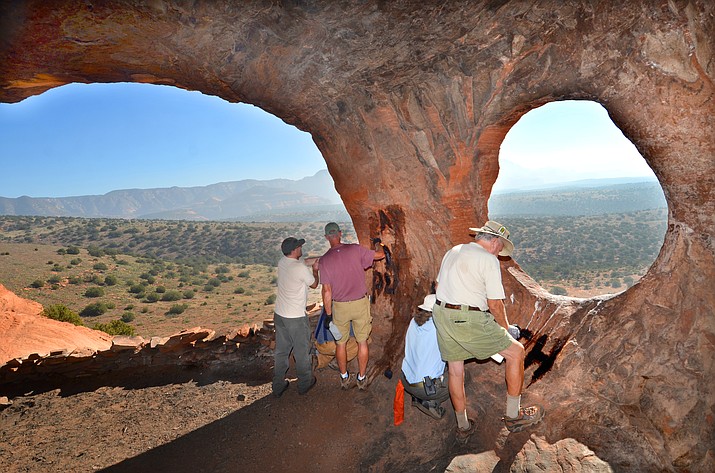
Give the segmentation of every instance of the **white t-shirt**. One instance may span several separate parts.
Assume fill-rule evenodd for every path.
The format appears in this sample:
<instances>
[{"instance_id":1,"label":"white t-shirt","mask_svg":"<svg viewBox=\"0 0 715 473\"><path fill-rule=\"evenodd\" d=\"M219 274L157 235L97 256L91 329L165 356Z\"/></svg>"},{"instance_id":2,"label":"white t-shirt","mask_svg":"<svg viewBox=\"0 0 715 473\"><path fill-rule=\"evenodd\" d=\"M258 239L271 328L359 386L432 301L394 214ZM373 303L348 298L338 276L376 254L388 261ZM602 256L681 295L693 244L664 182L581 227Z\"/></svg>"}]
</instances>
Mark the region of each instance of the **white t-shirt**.
<instances>
[{"instance_id":1,"label":"white t-shirt","mask_svg":"<svg viewBox=\"0 0 715 473\"><path fill-rule=\"evenodd\" d=\"M437 299L445 303L474 306L484 310L488 309L487 299L499 300L506 298L502 284L500 265L497 257L490 253L479 244L472 242L467 244L461 244L454 247L445 254L437 277L438 286L436 293Z\"/></svg>"},{"instance_id":2,"label":"white t-shirt","mask_svg":"<svg viewBox=\"0 0 715 473\"><path fill-rule=\"evenodd\" d=\"M286 318L296 318L306 316L305 309L307 301L308 287L316 281L311 270L307 267L303 261L283 256L279 261L277 271L277 294L275 306L275 312L279 315Z\"/></svg>"}]
</instances>

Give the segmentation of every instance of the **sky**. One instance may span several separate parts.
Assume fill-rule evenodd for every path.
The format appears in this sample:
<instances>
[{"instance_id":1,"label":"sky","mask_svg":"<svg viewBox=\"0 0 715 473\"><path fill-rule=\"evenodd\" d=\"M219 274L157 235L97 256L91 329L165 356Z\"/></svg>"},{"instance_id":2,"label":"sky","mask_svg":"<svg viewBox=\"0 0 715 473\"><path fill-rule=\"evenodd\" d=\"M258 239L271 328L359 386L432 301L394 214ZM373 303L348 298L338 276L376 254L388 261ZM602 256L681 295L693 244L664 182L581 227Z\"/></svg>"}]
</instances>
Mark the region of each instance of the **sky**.
<instances>
[{"instance_id":1,"label":"sky","mask_svg":"<svg viewBox=\"0 0 715 473\"><path fill-rule=\"evenodd\" d=\"M251 105L229 103L219 98L166 86L122 83L118 84L69 84L13 104L0 104L0 197L57 197L104 194L118 189L203 186L216 183L246 179L304 178L326 168L326 164L310 135ZM500 152L501 172L493 191L523 188L590 178L627 177L655 177L639 153L610 120L604 108L594 102L568 101L548 104L526 114L508 133Z\"/></svg>"}]
</instances>

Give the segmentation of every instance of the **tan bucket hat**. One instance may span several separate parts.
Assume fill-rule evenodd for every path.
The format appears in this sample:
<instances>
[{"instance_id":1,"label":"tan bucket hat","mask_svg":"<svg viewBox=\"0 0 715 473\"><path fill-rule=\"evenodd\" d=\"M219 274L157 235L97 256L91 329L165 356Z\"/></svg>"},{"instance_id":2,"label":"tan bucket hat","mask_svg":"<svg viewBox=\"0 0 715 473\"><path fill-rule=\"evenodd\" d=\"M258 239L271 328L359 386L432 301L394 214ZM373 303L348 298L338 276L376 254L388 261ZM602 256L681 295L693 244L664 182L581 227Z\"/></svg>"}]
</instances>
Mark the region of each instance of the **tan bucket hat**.
<instances>
[{"instance_id":1,"label":"tan bucket hat","mask_svg":"<svg viewBox=\"0 0 715 473\"><path fill-rule=\"evenodd\" d=\"M499 237L502 239L504 246L498 255L503 256L511 256L514 249L514 245L510 239L510 233L506 227L495 221L486 221L484 226L480 228L469 228L469 230L478 233L488 233Z\"/></svg>"}]
</instances>

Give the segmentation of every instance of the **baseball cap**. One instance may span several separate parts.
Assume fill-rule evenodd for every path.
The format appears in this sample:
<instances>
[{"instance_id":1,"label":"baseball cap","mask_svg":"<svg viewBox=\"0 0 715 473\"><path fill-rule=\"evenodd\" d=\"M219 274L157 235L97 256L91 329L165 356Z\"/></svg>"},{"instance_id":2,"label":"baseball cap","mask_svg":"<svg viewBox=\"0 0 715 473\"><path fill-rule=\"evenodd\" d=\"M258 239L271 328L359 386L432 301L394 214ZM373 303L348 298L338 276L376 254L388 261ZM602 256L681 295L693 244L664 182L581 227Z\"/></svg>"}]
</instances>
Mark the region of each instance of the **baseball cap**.
<instances>
[{"instance_id":1,"label":"baseball cap","mask_svg":"<svg viewBox=\"0 0 715 473\"><path fill-rule=\"evenodd\" d=\"M331 235L336 234L341 231L340 228L337 223L333 222L329 222L325 227L325 235Z\"/></svg>"},{"instance_id":2,"label":"baseball cap","mask_svg":"<svg viewBox=\"0 0 715 473\"><path fill-rule=\"evenodd\" d=\"M292 251L301 246L305 243L305 239L297 239L293 237L288 237L282 242L281 246L281 250L284 255L289 255Z\"/></svg>"}]
</instances>

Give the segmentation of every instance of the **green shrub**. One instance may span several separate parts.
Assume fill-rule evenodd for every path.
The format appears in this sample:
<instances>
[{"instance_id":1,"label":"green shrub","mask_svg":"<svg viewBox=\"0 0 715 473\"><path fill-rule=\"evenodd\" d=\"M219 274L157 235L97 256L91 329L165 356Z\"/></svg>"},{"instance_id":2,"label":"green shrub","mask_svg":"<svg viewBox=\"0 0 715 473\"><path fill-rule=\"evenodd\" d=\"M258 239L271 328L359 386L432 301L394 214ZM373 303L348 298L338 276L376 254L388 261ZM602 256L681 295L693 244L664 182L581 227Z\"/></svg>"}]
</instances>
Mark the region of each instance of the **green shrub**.
<instances>
[{"instance_id":1,"label":"green shrub","mask_svg":"<svg viewBox=\"0 0 715 473\"><path fill-rule=\"evenodd\" d=\"M186 299L193 299L195 296L195 292L192 290L187 290L183 292L183 298Z\"/></svg>"},{"instance_id":2,"label":"green shrub","mask_svg":"<svg viewBox=\"0 0 715 473\"><path fill-rule=\"evenodd\" d=\"M88 252L91 256L96 257L100 257L104 256L105 252L101 249L95 246L92 246L88 247Z\"/></svg>"},{"instance_id":3,"label":"green shrub","mask_svg":"<svg viewBox=\"0 0 715 473\"><path fill-rule=\"evenodd\" d=\"M74 259L70 260L70 264L75 266L80 264L82 260L80 259L82 258L72 258Z\"/></svg>"},{"instance_id":4,"label":"green shrub","mask_svg":"<svg viewBox=\"0 0 715 473\"><path fill-rule=\"evenodd\" d=\"M558 295L567 295L568 293L566 289L562 287L558 286L552 286L550 290L551 294Z\"/></svg>"},{"instance_id":5,"label":"green shrub","mask_svg":"<svg viewBox=\"0 0 715 473\"><path fill-rule=\"evenodd\" d=\"M157 286L155 290L155 292L162 294L166 292L166 288L163 286Z\"/></svg>"},{"instance_id":6,"label":"green shrub","mask_svg":"<svg viewBox=\"0 0 715 473\"><path fill-rule=\"evenodd\" d=\"M121 320L117 319L106 324L99 323L94 325L93 329L102 331L110 335L122 335L133 336L135 333L135 329L131 326Z\"/></svg>"},{"instance_id":7,"label":"green shrub","mask_svg":"<svg viewBox=\"0 0 715 473\"><path fill-rule=\"evenodd\" d=\"M93 269L95 270L104 271L108 269L108 267L106 263L101 262L93 264Z\"/></svg>"},{"instance_id":8,"label":"green shrub","mask_svg":"<svg viewBox=\"0 0 715 473\"><path fill-rule=\"evenodd\" d=\"M104 280L104 284L107 286L112 286L117 284L118 283L118 279L116 276L112 275L107 275Z\"/></svg>"},{"instance_id":9,"label":"green shrub","mask_svg":"<svg viewBox=\"0 0 715 473\"><path fill-rule=\"evenodd\" d=\"M90 298L100 297L104 296L104 290L100 287L95 287L90 287L85 291L84 296Z\"/></svg>"},{"instance_id":10,"label":"green shrub","mask_svg":"<svg viewBox=\"0 0 715 473\"><path fill-rule=\"evenodd\" d=\"M160 299L163 301L177 301L182 299L182 295L179 291L173 290L172 290L163 294L162 298Z\"/></svg>"},{"instance_id":11,"label":"green shrub","mask_svg":"<svg viewBox=\"0 0 715 473\"><path fill-rule=\"evenodd\" d=\"M57 284L61 281L61 277L58 275L51 275L47 280L48 283L53 284Z\"/></svg>"},{"instance_id":12,"label":"green shrub","mask_svg":"<svg viewBox=\"0 0 715 473\"><path fill-rule=\"evenodd\" d=\"M217 278L211 278L208 282L208 284L213 286L215 287L219 287L221 284L221 280Z\"/></svg>"},{"instance_id":13,"label":"green shrub","mask_svg":"<svg viewBox=\"0 0 715 473\"><path fill-rule=\"evenodd\" d=\"M177 315L182 313L188 308L188 304L173 304L167 312L167 315Z\"/></svg>"},{"instance_id":14,"label":"green shrub","mask_svg":"<svg viewBox=\"0 0 715 473\"><path fill-rule=\"evenodd\" d=\"M238 273L238 277L244 278L248 278L250 276L250 272L248 271L243 271Z\"/></svg>"},{"instance_id":15,"label":"green shrub","mask_svg":"<svg viewBox=\"0 0 715 473\"><path fill-rule=\"evenodd\" d=\"M99 302L90 304L83 309L79 314L80 316L85 317L95 317L106 313L108 309L106 304Z\"/></svg>"},{"instance_id":16,"label":"green shrub","mask_svg":"<svg viewBox=\"0 0 715 473\"><path fill-rule=\"evenodd\" d=\"M245 293L245 288L241 287L239 287L234 290L234 294L241 294Z\"/></svg>"},{"instance_id":17,"label":"green shrub","mask_svg":"<svg viewBox=\"0 0 715 473\"><path fill-rule=\"evenodd\" d=\"M68 283L71 284L76 285L81 283L82 281L82 279L78 276L70 276L68 279Z\"/></svg>"},{"instance_id":18,"label":"green shrub","mask_svg":"<svg viewBox=\"0 0 715 473\"><path fill-rule=\"evenodd\" d=\"M264 305L267 305L274 304L276 299L276 295L274 294L272 294L268 296L264 303Z\"/></svg>"},{"instance_id":19,"label":"green shrub","mask_svg":"<svg viewBox=\"0 0 715 473\"><path fill-rule=\"evenodd\" d=\"M37 279L31 283L30 286L30 287L35 288L40 288L44 287L45 283L44 281Z\"/></svg>"},{"instance_id":20,"label":"green shrub","mask_svg":"<svg viewBox=\"0 0 715 473\"><path fill-rule=\"evenodd\" d=\"M44 308L42 312L42 316L55 320L71 323L78 326L83 326L84 324L79 315L71 310L67 307L61 304L54 304Z\"/></svg>"},{"instance_id":21,"label":"green shrub","mask_svg":"<svg viewBox=\"0 0 715 473\"><path fill-rule=\"evenodd\" d=\"M158 295L160 294L153 292L155 293L149 293L144 300L146 302L152 303L157 302L161 299L161 295Z\"/></svg>"},{"instance_id":22,"label":"green shrub","mask_svg":"<svg viewBox=\"0 0 715 473\"><path fill-rule=\"evenodd\" d=\"M145 291L144 286L140 284L134 284L130 286L129 291L130 293L137 294L144 293Z\"/></svg>"},{"instance_id":23,"label":"green shrub","mask_svg":"<svg viewBox=\"0 0 715 473\"><path fill-rule=\"evenodd\" d=\"M60 255L64 255L66 254L66 250L63 248L61 248L57 250L57 254Z\"/></svg>"},{"instance_id":24,"label":"green shrub","mask_svg":"<svg viewBox=\"0 0 715 473\"><path fill-rule=\"evenodd\" d=\"M123 313L121 317L121 320L126 323L132 322L135 318L135 314L132 312L127 311Z\"/></svg>"},{"instance_id":25,"label":"green shrub","mask_svg":"<svg viewBox=\"0 0 715 473\"><path fill-rule=\"evenodd\" d=\"M71 255L75 255L80 254L80 250L78 247L74 246L70 246L66 249L66 253Z\"/></svg>"}]
</instances>

